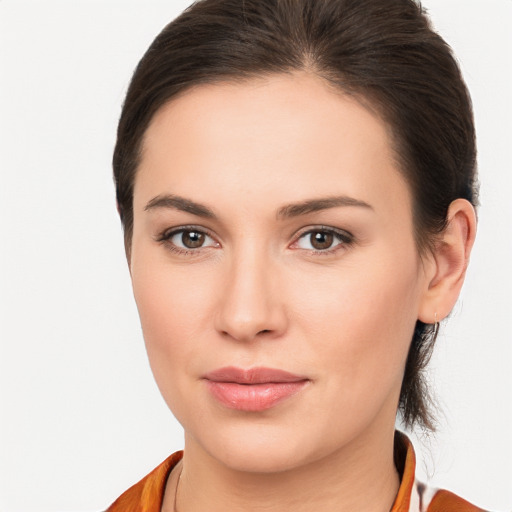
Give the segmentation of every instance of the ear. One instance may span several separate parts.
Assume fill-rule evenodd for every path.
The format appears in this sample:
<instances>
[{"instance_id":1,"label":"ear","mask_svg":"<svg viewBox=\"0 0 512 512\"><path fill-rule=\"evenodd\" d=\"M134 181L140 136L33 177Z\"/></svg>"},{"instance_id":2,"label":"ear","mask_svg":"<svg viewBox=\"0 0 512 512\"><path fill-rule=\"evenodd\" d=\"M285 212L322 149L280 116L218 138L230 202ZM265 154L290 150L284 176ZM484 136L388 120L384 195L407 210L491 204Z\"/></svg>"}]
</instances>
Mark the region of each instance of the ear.
<instances>
[{"instance_id":1,"label":"ear","mask_svg":"<svg viewBox=\"0 0 512 512\"><path fill-rule=\"evenodd\" d=\"M464 199L457 199L450 204L446 228L440 236L431 257L428 266L426 287L420 303L418 319L425 323L434 323L443 319L450 313L456 302L462 287L476 233L476 213L470 202Z\"/></svg>"}]
</instances>

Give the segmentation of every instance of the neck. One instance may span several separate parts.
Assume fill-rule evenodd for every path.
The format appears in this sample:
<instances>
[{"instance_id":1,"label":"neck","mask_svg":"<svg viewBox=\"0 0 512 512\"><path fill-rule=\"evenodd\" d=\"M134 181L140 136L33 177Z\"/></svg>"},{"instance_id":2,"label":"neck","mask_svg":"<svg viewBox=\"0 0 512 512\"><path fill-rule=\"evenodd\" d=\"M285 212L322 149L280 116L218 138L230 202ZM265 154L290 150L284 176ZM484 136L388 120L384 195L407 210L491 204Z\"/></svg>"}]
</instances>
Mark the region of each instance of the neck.
<instances>
[{"instance_id":1,"label":"neck","mask_svg":"<svg viewBox=\"0 0 512 512\"><path fill-rule=\"evenodd\" d=\"M399 487L399 477L393 461L393 429L385 433L381 430L378 436L361 436L342 449L300 467L277 473L251 473L234 470L209 455L194 440L186 439L176 506L177 512L218 512L228 510L238 510L246 512L308 512L321 510L325 512L386 512L391 509ZM172 511L178 475L168 480L163 509Z\"/></svg>"}]
</instances>

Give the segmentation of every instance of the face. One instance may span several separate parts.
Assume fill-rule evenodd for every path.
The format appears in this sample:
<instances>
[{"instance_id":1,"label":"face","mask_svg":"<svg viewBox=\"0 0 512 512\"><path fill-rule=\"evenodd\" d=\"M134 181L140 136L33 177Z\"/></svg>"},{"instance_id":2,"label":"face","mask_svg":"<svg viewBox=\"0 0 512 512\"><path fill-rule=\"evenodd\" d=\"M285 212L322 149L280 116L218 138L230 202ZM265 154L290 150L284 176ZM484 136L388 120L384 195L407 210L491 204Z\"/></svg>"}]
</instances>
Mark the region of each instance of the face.
<instances>
[{"instance_id":1,"label":"face","mask_svg":"<svg viewBox=\"0 0 512 512\"><path fill-rule=\"evenodd\" d=\"M134 225L130 269L151 367L164 399L185 429L186 450L204 453L235 469L270 472L297 467L340 452L359 442L373 440L393 427L407 352L427 283L414 240L410 192L395 164L386 125L352 98L335 92L319 79L304 73L231 84L206 85L190 90L158 111L148 129L134 189Z\"/></svg>"}]
</instances>

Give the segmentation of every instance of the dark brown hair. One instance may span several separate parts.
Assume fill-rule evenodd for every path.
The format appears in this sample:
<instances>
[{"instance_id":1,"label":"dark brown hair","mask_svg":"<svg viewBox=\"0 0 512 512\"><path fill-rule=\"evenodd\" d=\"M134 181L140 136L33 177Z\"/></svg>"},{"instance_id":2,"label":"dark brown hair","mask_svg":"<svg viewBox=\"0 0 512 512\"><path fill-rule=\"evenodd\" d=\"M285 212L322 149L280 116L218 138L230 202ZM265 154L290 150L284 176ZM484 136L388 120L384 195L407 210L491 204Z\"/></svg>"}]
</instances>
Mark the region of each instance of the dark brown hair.
<instances>
[{"instance_id":1,"label":"dark brown hair","mask_svg":"<svg viewBox=\"0 0 512 512\"><path fill-rule=\"evenodd\" d=\"M477 205L475 133L470 97L450 48L440 36L434 32L420 4L411 0L199 0L187 9L158 35L137 66L128 90L120 119L113 161L118 206L125 233L125 247L129 259L133 224L133 187L145 132L155 112L186 89L200 84L243 81L253 77L304 70L322 78L339 90L353 95L376 112L389 126L399 167L412 189L416 241L421 254L433 246L436 235L444 229L449 205L455 198L464 198ZM405 424L434 428L424 374L437 333L437 327L418 321L408 355L398 408Z\"/></svg>"}]
</instances>

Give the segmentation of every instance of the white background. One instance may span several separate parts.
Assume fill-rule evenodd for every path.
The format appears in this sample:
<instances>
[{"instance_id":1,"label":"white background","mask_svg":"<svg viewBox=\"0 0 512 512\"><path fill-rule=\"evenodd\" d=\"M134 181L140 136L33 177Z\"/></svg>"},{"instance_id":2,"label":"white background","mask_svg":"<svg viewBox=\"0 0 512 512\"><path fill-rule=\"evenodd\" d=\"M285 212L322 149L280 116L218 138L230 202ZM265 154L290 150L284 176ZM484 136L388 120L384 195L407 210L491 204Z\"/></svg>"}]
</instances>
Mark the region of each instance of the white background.
<instances>
[{"instance_id":1,"label":"white background","mask_svg":"<svg viewBox=\"0 0 512 512\"><path fill-rule=\"evenodd\" d=\"M190 2L186 1L48 1L0 0L0 407L0 511L91 511L104 509L118 495L182 445L182 433L157 391L147 362L124 257L120 225L116 214L110 164L117 120L129 77L139 58L162 27ZM436 27L454 48L473 96L479 140L479 164L482 184L479 235L462 297L439 340L431 375L443 407L438 434L429 441L417 442L421 474L490 510L512 511L512 299L512 174L510 153L512 142L512 0L425 0Z\"/></svg>"}]
</instances>

